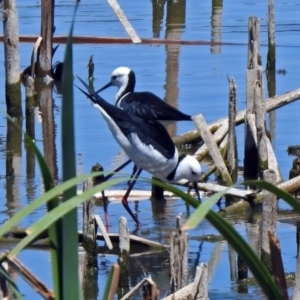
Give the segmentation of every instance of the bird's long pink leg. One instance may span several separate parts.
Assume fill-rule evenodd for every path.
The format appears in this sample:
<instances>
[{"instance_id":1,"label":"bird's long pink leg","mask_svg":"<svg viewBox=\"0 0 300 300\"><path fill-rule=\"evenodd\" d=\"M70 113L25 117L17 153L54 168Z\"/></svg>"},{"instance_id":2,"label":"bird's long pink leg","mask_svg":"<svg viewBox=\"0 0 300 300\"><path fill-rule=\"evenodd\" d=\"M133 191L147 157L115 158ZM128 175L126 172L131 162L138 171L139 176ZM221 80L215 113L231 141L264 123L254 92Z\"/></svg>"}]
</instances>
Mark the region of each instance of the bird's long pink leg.
<instances>
[{"instance_id":1,"label":"bird's long pink leg","mask_svg":"<svg viewBox=\"0 0 300 300\"><path fill-rule=\"evenodd\" d=\"M142 169L138 168L134 176L131 180L128 188L126 192L121 201L124 207L130 215L134 221L135 221L138 228L139 228L141 224L140 223L137 218L136 215L134 215L128 204L128 197L130 193L133 188L135 183L142 171Z\"/></svg>"}]
</instances>

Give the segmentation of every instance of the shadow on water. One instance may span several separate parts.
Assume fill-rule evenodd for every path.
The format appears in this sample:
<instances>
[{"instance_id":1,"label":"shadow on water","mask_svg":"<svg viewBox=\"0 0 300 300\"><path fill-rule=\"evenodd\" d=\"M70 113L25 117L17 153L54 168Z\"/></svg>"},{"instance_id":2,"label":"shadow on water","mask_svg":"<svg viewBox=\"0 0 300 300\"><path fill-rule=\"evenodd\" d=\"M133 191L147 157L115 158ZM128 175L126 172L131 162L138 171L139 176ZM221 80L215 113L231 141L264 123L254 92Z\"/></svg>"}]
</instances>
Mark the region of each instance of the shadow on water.
<instances>
[{"instance_id":1,"label":"shadow on water","mask_svg":"<svg viewBox=\"0 0 300 300\"><path fill-rule=\"evenodd\" d=\"M223 117L227 108L227 75L235 75L239 88L239 106L244 104L244 87L246 63L246 49L224 46L220 43L233 32L239 42L246 38L246 32L248 13L236 16L228 15L222 0L214 0L209 7L194 4L195 8L186 0L171 1L161 0L152 0L148 14L151 21L149 34L156 38L163 37L167 39L182 40L187 33L187 28L197 30L200 37L204 36L212 42L209 46L194 47L190 46L168 45L156 47L124 45L74 46L76 74L87 74L86 66L90 55L94 52L95 72L95 86L105 80L111 70L119 65L132 64L142 76L139 76L138 83L147 87L150 71L159 78L153 84L156 88L153 92L163 96L164 101L190 114L201 113L211 121ZM251 299L260 290L252 283L238 284L238 256L225 241L200 240L199 236L207 234L219 236L217 232L206 221L190 233L190 252L189 261L190 279L194 277L195 268L202 262L208 262L209 266L210 299ZM6 150L5 157L6 169L5 198L7 209L4 218L12 216L14 212L42 193L40 177L33 150L24 143L21 130L8 121L3 126L6 130ZM60 146L59 135L61 124L59 109L61 86L55 83L56 94L53 90L53 85L36 84L38 114L32 114L30 120L26 120L26 131L36 139L36 144L42 151L54 180L59 183L60 172L59 165ZM112 157L118 154L119 150L98 113L83 100L81 95L77 94L76 103L76 141L80 158L80 173L90 169L98 160L112 170ZM179 199L160 201L148 199L130 203L144 225L136 234L168 245L171 233L175 227L175 215L182 214L186 219L192 210ZM123 292L132 287L149 274L158 285L162 296L169 291L170 274L169 269L168 252L141 254L144 249L134 248L134 255L129 260L130 269L123 271L121 285ZM96 273L86 274L85 295L86 299L101 299L103 285L112 264L118 261L118 257L107 252L105 245L99 244L99 250L104 254L98 257L98 269ZM285 173L289 162L284 152L286 140L281 137L289 132L285 127L289 120L283 118L287 115L295 123L298 119L294 112L300 107L293 105L292 109L275 115L275 111L269 114L270 133L275 147L281 147L281 151L277 153ZM247 240L258 252L258 217L244 212L227 218ZM277 234L290 239L282 245L287 271L294 270L293 252L290 248L294 226L289 224L279 224ZM284 77L276 87L276 70L268 70L267 75L268 97L297 88L295 81L286 82ZM116 232L118 227L118 218L122 215L126 215L120 203L111 202L108 207L112 225L111 232ZM168 125L168 130L171 136L192 129L191 121ZM95 25L92 20L88 20L79 14L79 30L86 26L86 32ZM100 23L109 31L115 16L101 7L101 13L110 19L106 22ZM32 257L41 255L28 249L27 265L34 264ZM241 128L239 134L239 152L243 152L243 133ZM140 181L137 188L150 190L149 186ZM103 207L97 206L97 214L103 215ZM138 64L136 58L140 55L145 62ZM50 269L48 262L43 261L43 269ZM62 27L66 25L62 16L58 16ZM295 65L289 72L298 72L299 66ZM190 154L194 152L195 148L182 149ZM281 54L282 64L289 64L282 58L289 54ZM16 120L19 126L24 125L22 120ZM59 9L66 10L68 6L62 5ZM42 208L38 213L39 218L44 212ZM132 299L141 299L138 293ZM236 4L231 4L227 9L232 9ZM298 52L290 54L298 58ZM262 47L263 56L267 50ZM58 54L62 54L63 49L59 49ZM129 228L134 228L129 220ZM90 5L83 7L88 11ZM23 180L23 168L26 175ZM51 278L47 284L51 287ZM154 73L161 69L161 74ZM29 290L28 295L35 293ZM27 158L23 162L22 155ZM124 188L125 184L116 188ZM128 8L129 19L131 12ZM202 24L198 28L195 24ZM130 174L131 169L125 171Z\"/></svg>"}]
</instances>

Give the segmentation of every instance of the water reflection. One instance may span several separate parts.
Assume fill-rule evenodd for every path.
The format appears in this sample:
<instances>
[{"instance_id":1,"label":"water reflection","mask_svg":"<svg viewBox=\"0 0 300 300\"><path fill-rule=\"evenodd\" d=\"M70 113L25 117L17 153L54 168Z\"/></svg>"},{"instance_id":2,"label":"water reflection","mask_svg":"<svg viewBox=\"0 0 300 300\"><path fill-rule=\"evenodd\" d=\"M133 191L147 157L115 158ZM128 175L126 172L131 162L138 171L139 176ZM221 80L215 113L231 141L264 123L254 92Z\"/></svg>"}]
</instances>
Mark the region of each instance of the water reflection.
<instances>
[{"instance_id":1,"label":"water reflection","mask_svg":"<svg viewBox=\"0 0 300 300\"><path fill-rule=\"evenodd\" d=\"M54 100L52 97L52 85L37 84L36 87L37 97L42 120L42 133L43 139L44 157L49 169L51 175L54 180L58 180L57 154L56 143L56 128L54 114Z\"/></svg>"},{"instance_id":2,"label":"water reflection","mask_svg":"<svg viewBox=\"0 0 300 300\"><path fill-rule=\"evenodd\" d=\"M162 26L164 15L164 7L166 0L152 0L152 25L153 37L155 38L159 38L160 36L160 32L162 28Z\"/></svg>"},{"instance_id":3,"label":"water reflection","mask_svg":"<svg viewBox=\"0 0 300 300\"><path fill-rule=\"evenodd\" d=\"M222 23L223 2L222 0L213 0L212 3L211 27L211 43L212 41L211 49L211 53L213 54L217 54L221 53L221 45L217 45L212 43L221 43Z\"/></svg>"},{"instance_id":4,"label":"water reflection","mask_svg":"<svg viewBox=\"0 0 300 300\"><path fill-rule=\"evenodd\" d=\"M14 213L15 209L20 206L20 199L21 173L21 168L22 146L22 118L17 118L19 119L15 119L15 124L9 120L7 120L7 137L6 168L6 194L8 213L10 216Z\"/></svg>"},{"instance_id":5,"label":"water reflection","mask_svg":"<svg viewBox=\"0 0 300 300\"><path fill-rule=\"evenodd\" d=\"M178 100L179 90L178 83L179 63L180 45L166 45L166 78L164 87L165 91L165 96L164 100L169 104L177 108L178 106ZM181 38L182 31L185 25L186 4L186 0L181 0L177 1L168 1L167 4L166 29L166 39L173 40L180 40ZM167 127L168 132L172 137L176 135L177 127L176 123L174 122Z\"/></svg>"}]
</instances>

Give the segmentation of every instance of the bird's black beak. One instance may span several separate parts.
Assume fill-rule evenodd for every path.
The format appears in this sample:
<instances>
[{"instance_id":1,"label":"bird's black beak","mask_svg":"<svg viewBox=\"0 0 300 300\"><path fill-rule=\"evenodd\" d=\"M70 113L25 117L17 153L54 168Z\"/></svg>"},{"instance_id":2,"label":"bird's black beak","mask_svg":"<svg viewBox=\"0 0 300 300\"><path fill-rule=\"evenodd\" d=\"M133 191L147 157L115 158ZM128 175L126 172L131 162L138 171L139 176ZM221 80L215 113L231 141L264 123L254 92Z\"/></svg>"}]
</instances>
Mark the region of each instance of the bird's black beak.
<instances>
[{"instance_id":1,"label":"bird's black beak","mask_svg":"<svg viewBox=\"0 0 300 300\"><path fill-rule=\"evenodd\" d=\"M195 181L193 184L193 186L194 188L199 201L200 201L201 204L201 200L198 186L198 182Z\"/></svg>"},{"instance_id":2,"label":"bird's black beak","mask_svg":"<svg viewBox=\"0 0 300 300\"><path fill-rule=\"evenodd\" d=\"M102 91L111 86L113 84L110 82L95 92L97 93L97 94Z\"/></svg>"}]
</instances>

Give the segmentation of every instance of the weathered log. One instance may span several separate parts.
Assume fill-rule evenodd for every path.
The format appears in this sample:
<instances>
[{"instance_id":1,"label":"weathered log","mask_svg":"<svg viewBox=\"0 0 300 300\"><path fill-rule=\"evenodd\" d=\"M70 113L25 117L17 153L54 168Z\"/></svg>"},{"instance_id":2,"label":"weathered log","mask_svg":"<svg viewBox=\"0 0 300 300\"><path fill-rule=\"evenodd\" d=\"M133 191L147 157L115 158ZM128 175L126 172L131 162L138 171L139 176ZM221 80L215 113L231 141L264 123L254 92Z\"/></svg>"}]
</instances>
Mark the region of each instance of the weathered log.
<instances>
[{"instance_id":1,"label":"weathered log","mask_svg":"<svg viewBox=\"0 0 300 300\"><path fill-rule=\"evenodd\" d=\"M119 222L119 235L120 239L119 243L120 253L124 255L124 254L128 255L130 251L130 234L127 227L127 222L126 218L122 217L120 217Z\"/></svg>"},{"instance_id":2,"label":"weathered log","mask_svg":"<svg viewBox=\"0 0 300 300\"><path fill-rule=\"evenodd\" d=\"M282 294L282 299L285 300L289 300L288 292L287 290L287 286L283 264L280 246L278 238L276 238L274 233L273 232L269 232L268 238L270 245L272 264L273 268L272 269L275 282L278 286Z\"/></svg>"},{"instance_id":3,"label":"weathered log","mask_svg":"<svg viewBox=\"0 0 300 300\"><path fill-rule=\"evenodd\" d=\"M170 257L171 286L171 292L173 293L187 285L188 281L188 234L184 231L181 230L182 225L181 222L181 217L177 215L176 220L176 232L173 232L171 236Z\"/></svg>"},{"instance_id":4,"label":"weathered log","mask_svg":"<svg viewBox=\"0 0 300 300\"><path fill-rule=\"evenodd\" d=\"M95 210L95 200L92 196L92 198L88 200L83 203L83 235L82 244L84 248L87 253L87 265L95 267L97 266L97 252L96 235L97 229L94 218ZM93 187L93 182L91 178L83 183L83 190L86 191Z\"/></svg>"},{"instance_id":5,"label":"weathered log","mask_svg":"<svg viewBox=\"0 0 300 300\"><path fill-rule=\"evenodd\" d=\"M251 190L243 190L235 188L231 188L224 194L226 195L244 199L248 199L255 196L256 195L255 191ZM216 184L210 183L198 183L198 188L203 191L216 193L224 190L228 188L228 187ZM186 180L181 180L177 183L180 185L186 186L189 182ZM300 184L300 179L299 181L299 186Z\"/></svg>"},{"instance_id":6,"label":"weathered log","mask_svg":"<svg viewBox=\"0 0 300 300\"><path fill-rule=\"evenodd\" d=\"M219 143L224 137L228 131L228 122L226 125L225 123L220 126L219 127L217 131L213 134L213 140L217 143ZM205 142L199 149L195 152L194 157L196 157L198 161L200 161L206 156L208 152L208 148Z\"/></svg>"},{"instance_id":7,"label":"weathered log","mask_svg":"<svg viewBox=\"0 0 300 300\"><path fill-rule=\"evenodd\" d=\"M270 247L269 241L268 237L270 232L274 235L276 231L277 211L277 202L276 195L270 192L266 192L264 198L262 202L262 208L261 243L261 260L269 271L272 274L272 267ZM263 179L273 184L277 183L276 182L276 176L274 170L265 170L263 173Z\"/></svg>"},{"instance_id":8,"label":"weathered log","mask_svg":"<svg viewBox=\"0 0 300 300\"><path fill-rule=\"evenodd\" d=\"M26 88L26 107L25 111L26 117L26 132L30 137L30 138L34 140L35 138L35 128L34 126L35 122L34 109L35 111L36 102L34 84L34 80L32 76L28 76L25 80Z\"/></svg>"},{"instance_id":9,"label":"weathered log","mask_svg":"<svg viewBox=\"0 0 300 300\"><path fill-rule=\"evenodd\" d=\"M192 297L196 300L200 300L209 299L208 296L208 265L203 263L202 262L200 266L197 266L196 271L193 287Z\"/></svg>"},{"instance_id":10,"label":"weathered log","mask_svg":"<svg viewBox=\"0 0 300 300\"><path fill-rule=\"evenodd\" d=\"M286 93L282 95L269 98L265 101L266 112L270 112L295 101L300 99L300 88L293 91ZM198 130L192 130L173 139L176 144L183 144L192 143L195 141L200 140L200 136ZM214 122L209 125L210 132L215 132L223 123L228 125L228 119L229 118L225 117ZM238 125L244 123L245 113L246 115L246 109L237 112L235 123Z\"/></svg>"},{"instance_id":11,"label":"weathered log","mask_svg":"<svg viewBox=\"0 0 300 300\"><path fill-rule=\"evenodd\" d=\"M245 137L244 160L244 178L245 180L250 179L257 179L258 169L258 160L259 160L258 156L257 141L257 129L255 125L255 115L251 113L248 113L248 109L247 112L245 116Z\"/></svg>"},{"instance_id":12,"label":"weathered log","mask_svg":"<svg viewBox=\"0 0 300 300\"><path fill-rule=\"evenodd\" d=\"M6 101L7 113L12 117L20 118L22 115L21 90L20 83L20 69L19 46L19 38L18 21L18 17L15 0L4 0L3 3L3 21L4 43L5 67L5 87Z\"/></svg>"},{"instance_id":13,"label":"weathered log","mask_svg":"<svg viewBox=\"0 0 300 300\"><path fill-rule=\"evenodd\" d=\"M42 15L41 24L41 35L42 39L40 47L39 55L38 56L36 72L36 76L40 77L44 77L46 74L50 76L51 75L52 61L52 40L54 29L54 0L47 1L42 1L41 8L41 17Z\"/></svg>"},{"instance_id":14,"label":"weathered log","mask_svg":"<svg viewBox=\"0 0 300 300\"><path fill-rule=\"evenodd\" d=\"M229 78L228 77L229 87L229 118L228 141L228 147L226 157L228 171L231 177L233 182L235 182L237 178L237 167L238 163L237 150L236 133L235 128L235 122L237 110L236 107L236 85L235 81L233 77Z\"/></svg>"},{"instance_id":15,"label":"weathered log","mask_svg":"<svg viewBox=\"0 0 300 300\"><path fill-rule=\"evenodd\" d=\"M300 175L292 179L281 183L277 185L277 187L287 192L292 193L298 189L300 188ZM233 213L234 212L250 208L250 203L249 201L241 200L241 201L222 209L221 214ZM264 196L266 192L262 191L262 192L255 194L249 196L249 199L251 199L251 205L257 205L261 203Z\"/></svg>"}]
</instances>

